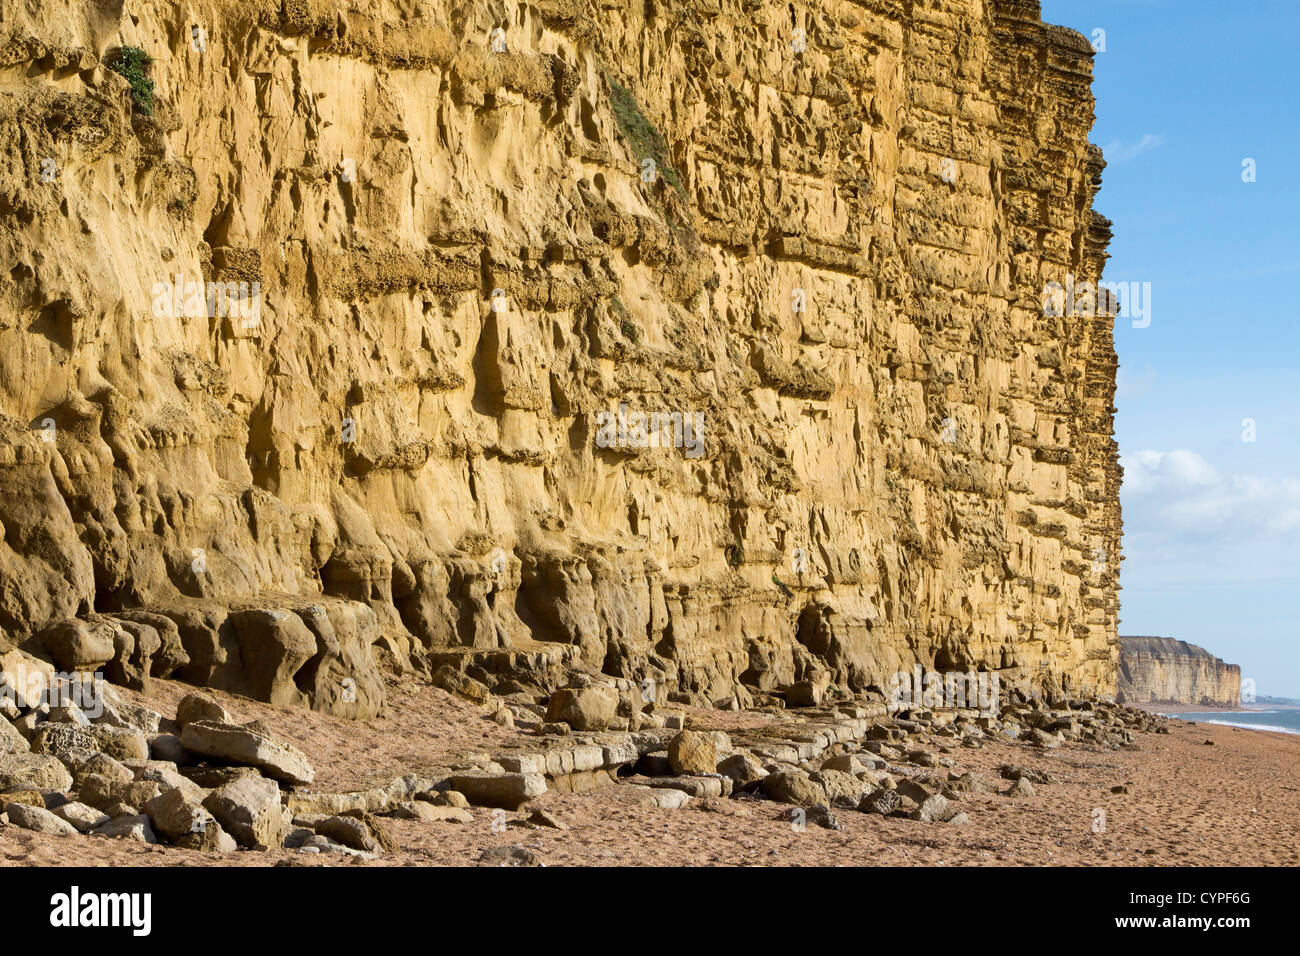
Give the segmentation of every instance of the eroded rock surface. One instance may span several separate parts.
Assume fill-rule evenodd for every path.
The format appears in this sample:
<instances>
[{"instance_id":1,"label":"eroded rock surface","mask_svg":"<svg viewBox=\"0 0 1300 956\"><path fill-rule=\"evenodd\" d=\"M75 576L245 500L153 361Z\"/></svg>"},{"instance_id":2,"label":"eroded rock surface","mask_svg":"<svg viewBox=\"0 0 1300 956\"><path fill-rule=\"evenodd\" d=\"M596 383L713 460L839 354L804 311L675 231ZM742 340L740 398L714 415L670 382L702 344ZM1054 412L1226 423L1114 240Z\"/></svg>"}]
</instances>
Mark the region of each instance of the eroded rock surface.
<instances>
[{"instance_id":1,"label":"eroded rock surface","mask_svg":"<svg viewBox=\"0 0 1300 956\"><path fill-rule=\"evenodd\" d=\"M738 707L792 688L797 702L817 706L829 686L861 692L910 667L987 670L1033 690L1114 693L1119 524L1111 316L1044 315L1044 283L1099 278L1110 226L1090 208L1104 162L1092 145L1091 47L1078 33L1043 25L1033 0L955 0L947 4L538 1L501 12L487 5L312 2L86 8L21 4L0 28L0 219L0 633L66 666L105 666L137 687L163 674L278 703L368 718L383 705L374 653L396 665L516 674L549 691L566 659L654 688ZM122 44L152 56L153 106L133 109L126 79L106 66ZM191 283L248 284L232 312ZM644 414L674 415L646 435Z\"/></svg>"}]
</instances>

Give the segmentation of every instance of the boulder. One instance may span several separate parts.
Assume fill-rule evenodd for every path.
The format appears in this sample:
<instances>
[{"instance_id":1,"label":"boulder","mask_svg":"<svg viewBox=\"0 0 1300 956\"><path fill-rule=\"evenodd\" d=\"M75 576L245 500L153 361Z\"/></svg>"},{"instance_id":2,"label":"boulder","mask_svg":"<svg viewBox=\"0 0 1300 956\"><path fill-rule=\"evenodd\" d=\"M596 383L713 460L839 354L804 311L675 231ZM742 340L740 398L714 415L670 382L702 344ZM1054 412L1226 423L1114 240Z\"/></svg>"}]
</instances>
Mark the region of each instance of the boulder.
<instances>
[{"instance_id":1,"label":"boulder","mask_svg":"<svg viewBox=\"0 0 1300 956\"><path fill-rule=\"evenodd\" d=\"M548 704L545 718L547 722L564 722L576 731L598 731L608 729L616 718L619 699L617 691L607 685L581 688L563 688L552 694Z\"/></svg>"},{"instance_id":2,"label":"boulder","mask_svg":"<svg viewBox=\"0 0 1300 956\"><path fill-rule=\"evenodd\" d=\"M936 788L926 786L915 779L907 778L901 778L896 781L895 789L900 797L905 797L912 800L919 805L938 792Z\"/></svg>"},{"instance_id":3,"label":"boulder","mask_svg":"<svg viewBox=\"0 0 1300 956\"><path fill-rule=\"evenodd\" d=\"M827 805L829 799L823 786L811 779L806 772L797 771L780 771L770 774L762 779L759 784L760 791L770 799L780 802L809 807L820 804Z\"/></svg>"},{"instance_id":4,"label":"boulder","mask_svg":"<svg viewBox=\"0 0 1300 956\"><path fill-rule=\"evenodd\" d=\"M885 761L881 760L874 756L860 753L846 753L828 758L822 764L822 770L834 770L855 775L861 774L874 770L881 770L886 766Z\"/></svg>"},{"instance_id":5,"label":"boulder","mask_svg":"<svg viewBox=\"0 0 1300 956\"><path fill-rule=\"evenodd\" d=\"M951 806L948 800L940 794L934 794L921 803L913 814L913 818L923 822L933 823L938 822L945 822L957 813L956 808Z\"/></svg>"},{"instance_id":6,"label":"boulder","mask_svg":"<svg viewBox=\"0 0 1300 956\"><path fill-rule=\"evenodd\" d=\"M17 729L13 727L9 720L0 717L0 753L26 753L30 751L30 744Z\"/></svg>"},{"instance_id":7,"label":"boulder","mask_svg":"<svg viewBox=\"0 0 1300 956\"><path fill-rule=\"evenodd\" d=\"M241 846L261 850L281 846L286 829L279 788L274 781L261 777L245 777L217 789L204 800L202 806L212 814L222 826Z\"/></svg>"},{"instance_id":8,"label":"boulder","mask_svg":"<svg viewBox=\"0 0 1300 956\"><path fill-rule=\"evenodd\" d=\"M1031 797L1035 795L1035 790L1033 785L1027 777L1018 777L1004 793L1005 796L1016 797Z\"/></svg>"},{"instance_id":9,"label":"boulder","mask_svg":"<svg viewBox=\"0 0 1300 956\"><path fill-rule=\"evenodd\" d=\"M90 834L96 836L124 839L147 844L153 844L158 842L148 817L142 814L124 814L115 817L91 830Z\"/></svg>"},{"instance_id":10,"label":"boulder","mask_svg":"<svg viewBox=\"0 0 1300 956\"><path fill-rule=\"evenodd\" d=\"M185 834L175 839L174 845L180 848L205 852L230 853L238 850L238 843L214 820L209 818L206 826L197 831Z\"/></svg>"},{"instance_id":11,"label":"boulder","mask_svg":"<svg viewBox=\"0 0 1300 956\"><path fill-rule=\"evenodd\" d=\"M37 727L31 742L31 748L34 753L47 753L66 760L70 757L78 766L99 752L118 760L146 759L148 755L148 746L143 735L138 729L116 727L104 724L88 726L78 726L72 723L44 722Z\"/></svg>"},{"instance_id":12,"label":"boulder","mask_svg":"<svg viewBox=\"0 0 1300 956\"><path fill-rule=\"evenodd\" d=\"M540 866L540 860L533 851L521 845L493 847L483 851L477 861L477 866L490 867L501 867Z\"/></svg>"},{"instance_id":13,"label":"boulder","mask_svg":"<svg viewBox=\"0 0 1300 956\"><path fill-rule=\"evenodd\" d=\"M473 704L484 705L491 699L491 692L487 685L464 674L446 663L433 672L433 686Z\"/></svg>"},{"instance_id":14,"label":"boulder","mask_svg":"<svg viewBox=\"0 0 1300 956\"><path fill-rule=\"evenodd\" d=\"M841 771L825 768L810 775L810 780L822 786L826 793L832 807L856 809L862 801L866 788L866 784L851 774Z\"/></svg>"},{"instance_id":15,"label":"boulder","mask_svg":"<svg viewBox=\"0 0 1300 956\"><path fill-rule=\"evenodd\" d=\"M196 754L215 759L256 767L266 775L296 785L310 784L314 777L314 771L302 753L292 746L275 741L249 725L239 726L202 721L187 724L182 730L180 740L184 748Z\"/></svg>"},{"instance_id":16,"label":"boulder","mask_svg":"<svg viewBox=\"0 0 1300 956\"><path fill-rule=\"evenodd\" d=\"M483 771L466 771L454 774L448 779L448 786L465 797L471 805L501 808L514 811L529 800L547 792L545 776L535 773L512 773L494 774Z\"/></svg>"},{"instance_id":17,"label":"boulder","mask_svg":"<svg viewBox=\"0 0 1300 956\"><path fill-rule=\"evenodd\" d=\"M91 732L96 742L96 749L105 754L118 760L143 760L149 758L149 747L143 732L136 727L122 727L103 724L92 727Z\"/></svg>"},{"instance_id":18,"label":"boulder","mask_svg":"<svg viewBox=\"0 0 1300 956\"><path fill-rule=\"evenodd\" d=\"M160 785L153 781L138 781L122 782L97 774L89 774L80 779L78 785L78 798L81 802L110 814L114 804L122 804L132 807L139 808L162 793Z\"/></svg>"},{"instance_id":19,"label":"boulder","mask_svg":"<svg viewBox=\"0 0 1300 956\"><path fill-rule=\"evenodd\" d=\"M72 789L72 777L66 767L55 757L48 754L22 753L0 753L0 790L17 786L21 784L29 784L41 789L65 791Z\"/></svg>"},{"instance_id":20,"label":"boulder","mask_svg":"<svg viewBox=\"0 0 1300 956\"><path fill-rule=\"evenodd\" d=\"M84 778L94 775L105 777L111 781L124 784L132 782L135 778L133 771L114 758L100 752L90 758L79 766L77 772L74 776L78 787Z\"/></svg>"},{"instance_id":21,"label":"boulder","mask_svg":"<svg viewBox=\"0 0 1300 956\"><path fill-rule=\"evenodd\" d=\"M316 832L349 848L369 853L378 853L396 848L384 832L376 820L368 821L361 817L341 814L329 817L316 825Z\"/></svg>"},{"instance_id":22,"label":"boulder","mask_svg":"<svg viewBox=\"0 0 1300 956\"><path fill-rule=\"evenodd\" d=\"M81 727L87 727L91 724L89 719L75 703L64 703L56 706L52 706L46 711L45 718L46 722L57 724L68 724Z\"/></svg>"},{"instance_id":23,"label":"boulder","mask_svg":"<svg viewBox=\"0 0 1300 956\"><path fill-rule=\"evenodd\" d=\"M37 807L22 803L9 803L4 806L4 811L12 825L37 832L58 835L66 835L78 833L77 829L70 823L42 807Z\"/></svg>"},{"instance_id":24,"label":"boulder","mask_svg":"<svg viewBox=\"0 0 1300 956\"><path fill-rule=\"evenodd\" d=\"M202 832L207 826L215 824L213 817L202 805L178 788L168 790L145 803L142 809L152 822L154 829L165 837L173 840L188 834Z\"/></svg>"},{"instance_id":25,"label":"boulder","mask_svg":"<svg viewBox=\"0 0 1300 956\"><path fill-rule=\"evenodd\" d=\"M768 774L756 757L746 753L737 753L720 761L717 767L717 771L732 779L735 784L743 785L760 780Z\"/></svg>"},{"instance_id":26,"label":"boulder","mask_svg":"<svg viewBox=\"0 0 1300 956\"><path fill-rule=\"evenodd\" d=\"M157 734L161 725L162 715L147 708L123 702L104 705L102 716L96 722L126 729L136 729L147 736Z\"/></svg>"},{"instance_id":27,"label":"boulder","mask_svg":"<svg viewBox=\"0 0 1300 956\"><path fill-rule=\"evenodd\" d=\"M234 719L220 704L209 696L197 693L189 693L177 704L175 720L177 727L183 729L188 723L205 722L223 724L234 724Z\"/></svg>"},{"instance_id":28,"label":"boulder","mask_svg":"<svg viewBox=\"0 0 1300 956\"><path fill-rule=\"evenodd\" d=\"M890 816L902 809L903 800L895 790L881 789L865 796L858 809L863 812L875 813L885 816Z\"/></svg>"},{"instance_id":29,"label":"boulder","mask_svg":"<svg viewBox=\"0 0 1300 956\"><path fill-rule=\"evenodd\" d=\"M9 803L20 803L47 809L53 809L47 805L44 795L41 790L26 788L12 788L0 793L0 807Z\"/></svg>"},{"instance_id":30,"label":"boulder","mask_svg":"<svg viewBox=\"0 0 1300 956\"><path fill-rule=\"evenodd\" d=\"M667 753L668 764L675 775L712 774L718 771L718 754L715 740L710 734L689 730L682 730L670 741Z\"/></svg>"},{"instance_id":31,"label":"boulder","mask_svg":"<svg viewBox=\"0 0 1300 956\"><path fill-rule=\"evenodd\" d=\"M15 709L24 710L38 706L46 695L53 680L55 668L48 662L16 648L0 654L0 701L8 701Z\"/></svg>"},{"instance_id":32,"label":"boulder","mask_svg":"<svg viewBox=\"0 0 1300 956\"><path fill-rule=\"evenodd\" d=\"M78 832L85 833L109 821L110 817L101 811L79 801L70 801L52 809L54 814L74 827Z\"/></svg>"}]
</instances>

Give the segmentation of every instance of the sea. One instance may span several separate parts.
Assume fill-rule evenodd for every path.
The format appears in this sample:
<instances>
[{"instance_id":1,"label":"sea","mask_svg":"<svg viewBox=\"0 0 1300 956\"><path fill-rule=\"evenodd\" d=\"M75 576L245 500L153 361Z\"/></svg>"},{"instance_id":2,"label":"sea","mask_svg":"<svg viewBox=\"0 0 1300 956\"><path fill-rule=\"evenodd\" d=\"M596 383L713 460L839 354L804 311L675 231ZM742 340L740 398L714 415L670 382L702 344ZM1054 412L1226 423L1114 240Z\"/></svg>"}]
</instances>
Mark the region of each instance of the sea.
<instances>
[{"instance_id":1,"label":"sea","mask_svg":"<svg viewBox=\"0 0 1300 956\"><path fill-rule=\"evenodd\" d=\"M1194 713L1166 712L1169 716L1199 723L1219 724L1250 729L1295 734L1300 734L1300 708L1295 709L1275 709L1244 710L1224 712L1205 711Z\"/></svg>"}]
</instances>

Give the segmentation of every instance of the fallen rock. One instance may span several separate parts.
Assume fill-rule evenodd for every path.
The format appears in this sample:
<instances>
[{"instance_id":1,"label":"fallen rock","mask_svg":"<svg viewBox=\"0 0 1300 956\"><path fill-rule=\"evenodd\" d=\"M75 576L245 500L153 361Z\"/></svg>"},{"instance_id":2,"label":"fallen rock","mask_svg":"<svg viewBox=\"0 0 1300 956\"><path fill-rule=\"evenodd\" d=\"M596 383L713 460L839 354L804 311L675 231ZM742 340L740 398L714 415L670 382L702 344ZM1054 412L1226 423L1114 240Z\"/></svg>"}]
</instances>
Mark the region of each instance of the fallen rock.
<instances>
[{"instance_id":1,"label":"fallen rock","mask_svg":"<svg viewBox=\"0 0 1300 956\"><path fill-rule=\"evenodd\" d=\"M718 756L715 740L710 734L689 730L682 730L670 741L667 753L667 759L672 772L677 775L710 774L717 772Z\"/></svg>"},{"instance_id":2,"label":"fallen rock","mask_svg":"<svg viewBox=\"0 0 1300 956\"><path fill-rule=\"evenodd\" d=\"M80 765L74 778L78 783L87 776L96 775L105 777L115 782L128 783L135 779L133 771L122 763L114 758L102 753L98 753Z\"/></svg>"},{"instance_id":3,"label":"fallen rock","mask_svg":"<svg viewBox=\"0 0 1300 956\"><path fill-rule=\"evenodd\" d=\"M0 753L26 753L30 751L30 745L26 738L6 719L0 716Z\"/></svg>"},{"instance_id":4,"label":"fallen rock","mask_svg":"<svg viewBox=\"0 0 1300 956\"><path fill-rule=\"evenodd\" d=\"M1023 778L1027 779L1034 784L1053 784L1058 781L1052 774L1035 769L1013 764L999 765L999 773L1002 778L1012 780Z\"/></svg>"},{"instance_id":5,"label":"fallen rock","mask_svg":"<svg viewBox=\"0 0 1300 956\"><path fill-rule=\"evenodd\" d=\"M778 771L763 778L759 783L759 790L770 799L780 802L806 807L828 804L829 799L824 787L810 778L808 774L802 771Z\"/></svg>"},{"instance_id":6,"label":"fallen rock","mask_svg":"<svg viewBox=\"0 0 1300 956\"><path fill-rule=\"evenodd\" d=\"M475 704L486 705L491 699L491 691L485 684L457 670L450 665L443 665L434 672L431 679L433 685L449 693Z\"/></svg>"},{"instance_id":7,"label":"fallen rock","mask_svg":"<svg viewBox=\"0 0 1300 956\"><path fill-rule=\"evenodd\" d=\"M63 835L74 834L78 832L73 825L52 812L41 807L32 806L24 803L7 803L3 809L11 825L46 834Z\"/></svg>"},{"instance_id":8,"label":"fallen rock","mask_svg":"<svg viewBox=\"0 0 1300 956\"><path fill-rule=\"evenodd\" d=\"M563 688L552 694L548 704L545 718L547 722L564 722L576 731L598 731L608 729L616 719L619 700L618 694L612 687L598 686L583 688Z\"/></svg>"},{"instance_id":9,"label":"fallen rock","mask_svg":"<svg viewBox=\"0 0 1300 956\"><path fill-rule=\"evenodd\" d=\"M102 724L94 726L91 730L99 751L119 761L126 760L149 759L149 747L143 732L135 727L121 727Z\"/></svg>"},{"instance_id":10,"label":"fallen rock","mask_svg":"<svg viewBox=\"0 0 1300 956\"><path fill-rule=\"evenodd\" d=\"M79 801L70 801L53 809L52 812L61 819L72 825L78 832L85 833L109 821L110 817L101 811Z\"/></svg>"},{"instance_id":11,"label":"fallen rock","mask_svg":"<svg viewBox=\"0 0 1300 956\"><path fill-rule=\"evenodd\" d=\"M181 699L176 708L175 724L181 730L188 724L198 722L222 724L234 724L234 719L217 701L206 695L198 693L190 693Z\"/></svg>"},{"instance_id":12,"label":"fallen rock","mask_svg":"<svg viewBox=\"0 0 1300 956\"><path fill-rule=\"evenodd\" d=\"M348 816L336 815L328 818L317 825L316 832L347 847L369 853L378 853L384 850L376 834L363 820Z\"/></svg>"},{"instance_id":13,"label":"fallen rock","mask_svg":"<svg viewBox=\"0 0 1300 956\"><path fill-rule=\"evenodd\" d=\"M894 788L900 797L904 797L910 799L919 805L938 793L936 788L929 787L911 778L902 778L897 780Z\"/></svg>"},{"instance_id":14,"label":"fallen rock","mask_svg":"<svg viewBox=\"0 0 1300 956\"><path fill-rule=\"evenodd\" d=\"M859 810L886 816L890 816L903 809L903 800L895 790L882 789L867 795L859 806Z\"/></svg>"},{"instance_id":15,"label":"fallen rock","mask_svg":"<svg viewBox=\"0 0 1300 956\"><path fill-rule=\"evenodd\" d=\"M1035 795L1035 791L1033 785L1027 777L1021 777L1016 779L1008 789L1002 795L1013 797L1030 797Z\"/></svg>"},{"instance_id":16,"label":"fallen rock","mask_svg":"<svg viewBox=\"0 0 1300 956\"><path fill-rule=\"evenodd\" d=\"M734 781L737 785L745 785L762 779L767 776L767 772L756 758L749 754L744 752L734 754L718 762L717 770Z\"/></svg>"},{"instance_id":17,"label":"fallen rock","mask_svg":"<svg viewBox=\"0 0 1300 956\"><path fill-rule=\"evenodd\" d=\"M815 805L807 808L799 807L792 807L782 812L780 819L790 822L798 826L805 826L810 823L831 830L844 830L845 826L835 818L829 808L823 805Z\"/></svg>"},{"instance_id":18,"label":"fallen rock","mask_svg":"<svg viewBox=\"0 0 1300 956\"><path fill-rule=\"evenodd\" d=\"M477 865L498 867L505 866L538 866L542 865L536 854L526 847L519 845L511 845L491 848L484 851L477 860Z\"/></svg>"},{"instance_id":19,"label":"fallen rock","mask_svg":"<svg viewBox=\"0 0 1300 956\"><path fill-rule=\"evenodd\" d=\"M72 789L72 777L67 768L55 757L48 754L26 753L0 753L0 790L29 784L41 789L64 791Z\"/></svg>"},{"instance_id":20,"label":"fallen rock","mask_svg":"<svg viewBox=\"0 0 1300 956\"><path fill-rule=\"evenodd\" d=\"M824 768L811 774L810 779L825 790L831 806L848 809L854 809L860 804L867 786L856 777L846 772Z\"/></svg>"},{"instance_id":21,"label":"fallen rock","mask_svg":"<svg viewBox=\"0 0 1300 956\"><path fill-rule=\"evenodd\" d=\"M297 785L309 785L314 777L314 771L302 753L292 746L276 741L248 725L240 726L202 721L188 723L183 729L180 737L182 746L193 753L208 757L256 767L268 776Z\"/></svg>"},{"instance_id":22,"label":"fallen rock","mask_svg":"<svg viewBox=\"0 0 1300 956\"><path fill-rule=\"evenodd\" d=\"M114 803L120 803L137 808L161 794L162 789L156 781L137 781L133 778L126 782L96 774L89 774L80 778L78 785L78 797L81 802L112 815L111 809Z\"/></svg>"},{"instance_id":23,"label":"fallen rock","mask_svg":"<svg viewBox=\"0 0 1300 956\"><path fill-rule=\"evenodd\" d=\"M241 846L262 850L282 845L286 825L281 806L279 787L273 781L262 777L244 777L226 785L215 791L204 800L202 806L212 814L222 826Z\"/></svg>"},{"instance_id":24,"label":"fallen rock","mask_svg":"<svg viewBox=\"0 0 1300 956\"><path fill-rule=\"evenodd\" d=\"M129 814L115 817L91 830L90 834L96 836L125 839L152 845L158 841L147 816L140 814Z\"/></svg>"},{"instance_id":25,"label":"fallen rock","mask_svg":"<svg viewBox=\"0 0 1300 956\"><path fill-rule=\"evenodd\" d=\"M40 790L25 788L13 788L0 793L0 806L10 803L18 803L46 809L53 809L47 805L44 796Z\"/></svg>"},{"instance_id":26,"label":"fallen rock","mask_svg":"<svg viewBox=\"0 0 1300 956\"><path fill-rule=\"evenodd\" d=\"M934 794L921 803L913 814L913 818L922 822L932 823L939 822L945 822L957 813L956 808L950 806L949 801L940 794Z\"/></svg>"},{"instance_id":27,"label":"fallen rock","mask_svg":"<svg viewBox=\"0 0 1300 956\"><path fill-rule=\"evenodd\" d=\"M480 771L468 771L452 775L448 781L449 788L462 794L471 805L516 810L525 802L546 792L547 786L545 776L535 773L510 773L496 774Z\"/></svg>"},{"instance_id":28,"label":"fallen rock","mask_svg":"<svg viewBox=\"0 0 1300 956\"><path fill-rule=\"evenodd\" d=\"M448 806L438 806L428 801L404 801L397 804L391 812L394 817L429 822L473 823L473 814L467 809Z\"/></svg>"},{"instance_id":29,"label":"fallen rock","mask_svg":"<svg viewBox=\"0 0 1300 956\"><path fill-rule=\"evenodd\" d=\"M238 843L214 820L210 818L205 827L197 831L182 835L176 839L174 845L180 848L204 852L230 853L238 850Z\"/></svg>"},{"instance_id":30,"label":"fallen rock","mask_svg":"<svg viewBox=\"0 0 1300 956\"><path fill-rule=\"evenodd\" d=\"M539 827L548 828L563 831L569 830L569 826L561 821L548 811L540 808L534 808L527 818L527 822Z\"/></svg>"},{"instance_id":31,"label":"fallen rock","mask_svg":"<svg viewBox=\"0 0 1300 956\"><path fill-rule=\"evenodd\" d=\"M200 833L208 826L216 822L208 811L197 801L186 795L180 788L168 790L145 803L142 808L151 821L156 831L166 837L173 840L190 833Z\"/></svg>"}]
</instances>

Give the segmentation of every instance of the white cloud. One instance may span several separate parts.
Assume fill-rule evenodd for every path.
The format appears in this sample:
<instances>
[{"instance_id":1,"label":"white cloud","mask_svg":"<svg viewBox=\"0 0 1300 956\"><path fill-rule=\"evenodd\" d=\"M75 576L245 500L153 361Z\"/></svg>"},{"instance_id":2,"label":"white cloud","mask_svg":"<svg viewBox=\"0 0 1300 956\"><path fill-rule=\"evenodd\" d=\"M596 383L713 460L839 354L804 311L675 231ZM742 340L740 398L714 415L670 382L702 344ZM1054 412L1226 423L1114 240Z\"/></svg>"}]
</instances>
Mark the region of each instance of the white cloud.
<instances>
[{"instance_id":1,"label":"white cloud","mask_svg":"<svg viewBox=\"0 0 1300 956\"><path fill-rule=\"evenodd\" d=\"M1300 479L1225 474L1200 455L1185 448L1166 452L1146 450L1121 457L1125 475L1122 493L1126 530L1168 542L1173 539L1219 538L1224 546L1241 545L1300 531Z\"/></svg>"},{"instance_id":2,"label":"white cloud","mask_svg":"<svg viewBox=\"0 0 1300 956\"><path fill-rule=\"evenodd\" d=\"M1130 160L1152 149L1159 148L1164 142L1164 137L1158 134L1146 133L1137 142L1129 143L1118 140L1111 143L1103 148L1104 157L1109 162L1122 162Z\"/></svg>"}]
</instances>

